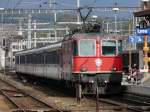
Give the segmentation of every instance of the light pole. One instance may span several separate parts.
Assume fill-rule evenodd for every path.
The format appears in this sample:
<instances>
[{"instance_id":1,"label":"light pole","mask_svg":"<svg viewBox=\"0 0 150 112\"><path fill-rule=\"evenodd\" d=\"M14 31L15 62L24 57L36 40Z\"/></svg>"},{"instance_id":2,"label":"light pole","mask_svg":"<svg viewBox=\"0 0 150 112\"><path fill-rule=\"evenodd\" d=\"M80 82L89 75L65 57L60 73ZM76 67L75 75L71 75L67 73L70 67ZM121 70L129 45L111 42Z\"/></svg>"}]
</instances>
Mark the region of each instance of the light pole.
<instances>
[{"instance_id":1,"label":"light pole","mask_svg":"<svg viewBox=\"0 0 150 112\"><path fill-rule=\"evenodd\" d=\"M31 14L28 14L28 31L27 44L27 49L30 49L31 47L31 43L32 39L31 38L31 32L32 34L31 29L32 16Z\"/></svg>"},{"instance_id":2,"label":"light pole","mask_svg":"<svg viewBox=\"0 0 150 112\"><path fill-rule=\"evenodd\" d=\"M111 11L114 11L115 15L115 33L117 33L117 11L119 11L119 8L115 7L111 9L113 10Z\"/></svg>"},{"instance_id":3,"label":"light pole","mask_svg":"<svg viewBox=\"0 0 150 112\"><path fill-rule=\"evenodd\" d=\"M36 24L36 20L34 20L34 46L36 49L37 41L37 37L36 26L37 28Z\"/></svg>"},{"instance_id":4,"label":"light pole","mask_svg":"<svg viewBox=\"0 0 150 112\"><path fill-rule=\"evenodd\" d=\"M3 31L3 26L4 28L3 23L4 17L3 12L1 14L1 23L2 21L1 31ZM0 8L0 11L3 11L5 10L5 8Z\"/></svg>"},{"instance_id":5,"label":"light pole","mask_svg":"<svg viewBox=\"0 0 150 112\"><path fill-rule=\"evenodd\" d=\"M53 10L54 16L54 26L55 30L54 31L55 37L55 41L57 41L57 32L56 28L57 18L57 13L55 9L57 4L56 0L49 0L49 5L50 9L53 5L54 9L54 12Z\"/></svg>"}]
</instances>

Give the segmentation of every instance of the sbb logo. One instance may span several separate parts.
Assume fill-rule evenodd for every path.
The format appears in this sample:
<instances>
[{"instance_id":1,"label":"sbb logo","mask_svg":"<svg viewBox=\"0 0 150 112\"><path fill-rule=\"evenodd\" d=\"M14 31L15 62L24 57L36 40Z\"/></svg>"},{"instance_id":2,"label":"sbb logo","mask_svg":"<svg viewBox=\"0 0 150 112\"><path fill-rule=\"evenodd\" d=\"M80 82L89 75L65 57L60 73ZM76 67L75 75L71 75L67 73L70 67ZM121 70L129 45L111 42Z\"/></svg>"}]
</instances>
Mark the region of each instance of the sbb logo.
<instances>
[{"instance_id":1,"label":"sbb logo","mask_svg":"<svg viewBox=\"0 0 150 112\"><path fill-rule=\"evenodd\" d=\"M95 60L95 63L97 67L100 67L102 64L102 60L98 58L98 59Z\"/></svg>"}]
</instances>

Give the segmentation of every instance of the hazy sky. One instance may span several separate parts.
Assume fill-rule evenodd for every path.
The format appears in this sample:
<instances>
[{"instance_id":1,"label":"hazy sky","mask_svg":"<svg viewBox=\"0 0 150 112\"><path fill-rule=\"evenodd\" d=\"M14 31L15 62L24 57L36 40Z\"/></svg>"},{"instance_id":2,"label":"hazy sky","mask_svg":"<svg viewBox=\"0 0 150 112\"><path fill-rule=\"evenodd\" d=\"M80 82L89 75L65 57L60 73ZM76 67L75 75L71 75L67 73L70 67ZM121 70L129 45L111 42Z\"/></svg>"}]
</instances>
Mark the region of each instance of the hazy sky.
<instances>
[{"instance_id":1,"label":"hazy sky","mask_svg":"<svg viewBox=\"0 0 150 112\"><path fill-rule=\"evenodd\" d=\"M0 7L11 8L45 8L49 6L48 1L50 0L0 0ZM140 1L142 0L80 0L81 4L81 6L113 6L115 2L117 2L119 6L138 6ZM57 4L57 7L66 8L72 8L76 6L76 1L78 0L56 0Z\"/></svg>"}]
</instances>

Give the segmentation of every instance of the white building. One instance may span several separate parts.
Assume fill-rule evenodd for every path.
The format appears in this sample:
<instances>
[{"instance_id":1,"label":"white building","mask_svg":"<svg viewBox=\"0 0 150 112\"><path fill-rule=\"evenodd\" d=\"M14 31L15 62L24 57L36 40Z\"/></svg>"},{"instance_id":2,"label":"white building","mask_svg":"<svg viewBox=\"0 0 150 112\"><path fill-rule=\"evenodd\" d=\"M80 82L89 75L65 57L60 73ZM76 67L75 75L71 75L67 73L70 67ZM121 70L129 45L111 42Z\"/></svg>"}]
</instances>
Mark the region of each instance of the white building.
<instances>
[{"instance_id":1,"label":"white building","mask_svg":"<svg viewBox=\"0 0 150 112\"><path fill-rule=\"evenodd\" d=\"M21 40L18 40L11 42L9 46L9 50L6 58L6 66L11 69L13 69L15 66L15 56L14 56L16 52L21 51L26 49L26 41Z\"/></svg>"}]
</instances>

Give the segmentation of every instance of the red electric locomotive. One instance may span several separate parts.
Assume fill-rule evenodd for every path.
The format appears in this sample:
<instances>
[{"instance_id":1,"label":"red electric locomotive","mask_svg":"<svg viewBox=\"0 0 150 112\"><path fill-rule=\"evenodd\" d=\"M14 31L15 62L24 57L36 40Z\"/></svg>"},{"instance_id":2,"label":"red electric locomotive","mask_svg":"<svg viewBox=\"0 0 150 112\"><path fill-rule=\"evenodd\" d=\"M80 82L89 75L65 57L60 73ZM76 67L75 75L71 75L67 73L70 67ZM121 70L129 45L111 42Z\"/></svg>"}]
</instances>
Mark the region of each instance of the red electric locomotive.
<instances>
[{"instance_id":1,"label":"red electric locomotive","mask_svg":"<svg viewBox=\"0 0 150 112\"><path fill-rule=\"evenodd\" d=\"M121 54L122 50L121 41L117 38L120 38L118 36L110 35L101 35L97 33L85 33L81 34L76 34L72 36L71 36L62 42L62 59L61 57L62 65L62 78L67 82L69 82L67 84L71 85L72 82L78 82L79 85L81 85L83 93L86 94L92 94L96 92L96 86L98 86L100 91L99 92L103 94L108 93L117 93L119 92L122 79L122 56Z\"/></svg>"}]
</instances>

